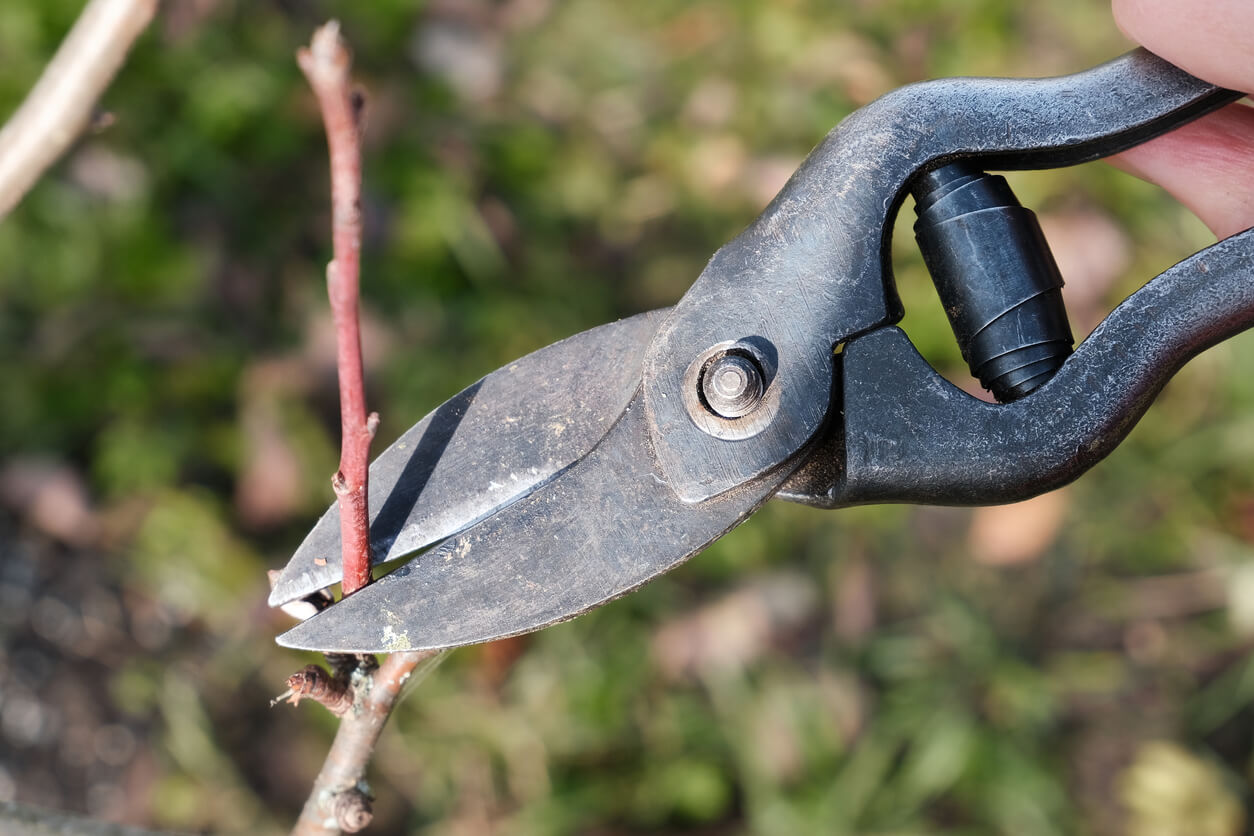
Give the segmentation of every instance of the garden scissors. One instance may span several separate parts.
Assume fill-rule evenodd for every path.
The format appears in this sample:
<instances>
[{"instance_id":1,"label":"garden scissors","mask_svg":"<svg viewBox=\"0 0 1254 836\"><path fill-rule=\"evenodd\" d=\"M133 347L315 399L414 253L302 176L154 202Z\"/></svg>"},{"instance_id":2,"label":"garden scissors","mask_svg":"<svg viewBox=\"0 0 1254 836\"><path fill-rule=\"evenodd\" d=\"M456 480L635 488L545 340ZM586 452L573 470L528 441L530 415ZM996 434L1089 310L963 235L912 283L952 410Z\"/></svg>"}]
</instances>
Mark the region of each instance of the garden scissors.
<instances>
[{"instance_id":1,"label":"garden scissors","mask_svg":"<svg viewBox=\"0 0 1254 836\"><path fill-rule=\"evenodd\" d=\"M372 536L376 564L426 552L279 637L280 645L326 651L378 652L459 646L520 634L566 620L635 589L707 547L773 497L828 508L868 503L993 504L1021 500L1070 482L1116 447L1170 376L1192 356L1254 324L1254 229L1234 235L1175 265L1125 300L1074 352L1060 293L1061 281L1034 217L989 170L1041 169L1075 164L1122 151L1241 97L1200 81L1141 49L1079 74L1040 80L946 79L900 88L847 117L811 154L759 218L717 253L677 305L582 332L495 371L436 409L396 441L370 467ZM887 250L893 221L907 194L916 198L916 234L966 360L1000 403L981 402L937 375L894 324L901 316ZM338 509L333 506L309 534L273 587L270 603L278 607L340 580Z\"/></svg>"}]
</instances>

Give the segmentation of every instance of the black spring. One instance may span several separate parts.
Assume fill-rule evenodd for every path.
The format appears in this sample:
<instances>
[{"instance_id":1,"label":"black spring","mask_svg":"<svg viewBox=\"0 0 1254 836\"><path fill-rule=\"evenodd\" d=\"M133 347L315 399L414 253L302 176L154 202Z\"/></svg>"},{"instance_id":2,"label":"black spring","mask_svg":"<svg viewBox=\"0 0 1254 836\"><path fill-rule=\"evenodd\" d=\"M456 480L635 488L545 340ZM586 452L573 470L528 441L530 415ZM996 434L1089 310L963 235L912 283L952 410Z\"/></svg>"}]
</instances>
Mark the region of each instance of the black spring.
<instances>
[{"instance_id":1,"label":"black spring","mask_svg":"<svg viewBox=\"0 0 1254 836\"><path fill-rule=\"evenodd\" d=\"M1063 281L1033 212L1022 206L1003 177L985 173L965 163L953 163L921 175L911 187L916 203L915 235L953 329L962 354L972 372L1000 403L1022 398L1049 380L1072 351L1073 340L1061 293Z\"/></svg>"}]
</instances>

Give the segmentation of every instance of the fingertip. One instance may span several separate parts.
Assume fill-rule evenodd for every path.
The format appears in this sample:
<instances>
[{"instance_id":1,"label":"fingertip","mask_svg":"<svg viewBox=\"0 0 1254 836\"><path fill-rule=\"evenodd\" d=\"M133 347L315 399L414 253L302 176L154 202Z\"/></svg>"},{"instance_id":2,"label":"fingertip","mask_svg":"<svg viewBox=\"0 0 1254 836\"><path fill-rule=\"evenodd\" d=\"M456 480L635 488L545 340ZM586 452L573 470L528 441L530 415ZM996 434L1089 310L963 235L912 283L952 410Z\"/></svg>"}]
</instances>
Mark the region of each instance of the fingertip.
<instances>
[{"instance_id":1,"label":"fingertip","mask_svg":"<svg viewBox=\"0 0 1254 836\"><path fill-rule=\"evenodd\" d=\"M1254 109L1240 103L1231 105L1177 130L1110 158L1113 165L1164 188L1197 215L1220 239L1254 226L1254 166L1249 165L1254 156Z\"/></svg>"},{"instance_id":2,"label":"fingertip","mask_svg":"<svg viewBox=\"0 0 1254 836\"><path fill-rule=\"evenodd\" d=\"M1254 3L1242 0L1112 0L1112 13L1116 24L1125 35L1160 56L1202 79L1224 87L1249 91L1254 90L1254 68L1246 58L1254 52Z\"/></svg>"},{"instance_id":3,"label":"fingertip","mask_svg":"<svg viewBox=\"0 0 1254 836\"><path fill-rule=\"evenodd\" d=\"M1139 11L1139 0L1112 0L1112 15L1117 27L1125 36L1137 43L1145 43L1139 35L1139 23L1142 17Z\"/></svg>"}]
</instances>

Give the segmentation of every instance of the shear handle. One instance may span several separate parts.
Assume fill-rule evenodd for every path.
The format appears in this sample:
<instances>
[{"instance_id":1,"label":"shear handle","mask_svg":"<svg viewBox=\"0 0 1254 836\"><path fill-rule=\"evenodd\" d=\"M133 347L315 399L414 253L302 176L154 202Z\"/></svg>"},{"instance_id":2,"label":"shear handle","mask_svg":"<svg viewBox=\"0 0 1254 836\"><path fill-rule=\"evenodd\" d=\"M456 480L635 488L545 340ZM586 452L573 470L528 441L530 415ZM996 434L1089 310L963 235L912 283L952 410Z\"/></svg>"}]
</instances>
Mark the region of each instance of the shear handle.
<instances>
[{"instance_id":1,"label":"shear handle","mask_svg":"<svg viewBox=\"0 0 1254 836\"><path fill-rule=\"evenodd\" d=\"M989 170L1057 167L1106 156L1166 132L1241 95L1210 86L1140 49L1106 64L1069 76L1040 80L947 79L900 88L848 117L816 148L759 218L717 254L656 333L643 366L644 392L654 450L666 480L684 501L695 503L747 484L797 454L812 440L830 412L832 347L899 320L901 309L892 284L887 245L892 219L917 173L965 158ZM768 388L779 407L741 420L755 423L753 438L726 439L708 433L690 417L687 368L714 345L751 339L769 347L779 362Z\"/></svg>"},{"instance_id":2,"label":"shear handle","mask_svg":"<svg viewBox=\"0 0 1254 836\"><path fill-rule=\"evenodd\" d=\"M1254 325L1254 228L1232 236L1180 262L1143 286L1110 314L1046 384L1021 400L1001 405L979 401L937 375L898 328L881 329L849 342L837 360L840 415L827 429L819 447L776 496L827 508L869 503L900 502L942 505L1001 504L1031 497L1073 481L1112 451L1133 427L1168 380L1192 357Z\"/></svg>"}]
</instances>

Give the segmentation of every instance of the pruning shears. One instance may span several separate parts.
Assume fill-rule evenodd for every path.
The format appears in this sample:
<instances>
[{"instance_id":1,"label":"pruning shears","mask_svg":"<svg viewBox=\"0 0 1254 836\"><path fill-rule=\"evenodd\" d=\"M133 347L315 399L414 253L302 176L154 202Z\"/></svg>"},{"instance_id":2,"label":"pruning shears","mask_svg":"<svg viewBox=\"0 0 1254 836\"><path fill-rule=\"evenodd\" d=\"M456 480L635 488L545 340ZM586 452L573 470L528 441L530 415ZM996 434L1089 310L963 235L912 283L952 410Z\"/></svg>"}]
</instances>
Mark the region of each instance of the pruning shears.
<instances>
[{"instance_id":1,"label":"pruning shears","mask_svg":"<svg viewBox=\"0 0 1254 836\"><path fill-rule=\"evenodd\" d=\"M755 222L718 252L676 306L604 325L537 351L484 377L422 419L380 455L371 468L371 536L376 563L419 556L278 637L284 646L328 651L377 652L459 646L525 633L571 618L631 591L705 549L773 497L831 509L864 503L995 504L1025 499L1074 480L1118 445L1174 372L1194 355L1254 324L1254 230L1238 233L1180 262L1131 295L1075 350L1060 292L1062 281L1032 212L1019 204L1003 178L985 172L1067 166L1117 153L1183 124L1242 96L1201 81L1139 49L1088 71L1047 80L947 79L902 87L852 114L826 136ZM978 400L937 375L894 324L902 316L887 252L893 221L907 194L915 198L917 238L966 360L999 403ZM274 585L269 602L276 607L316 592L340 580L339 515L334 505L308 535Z\"/></svg>"}]
</instances>

